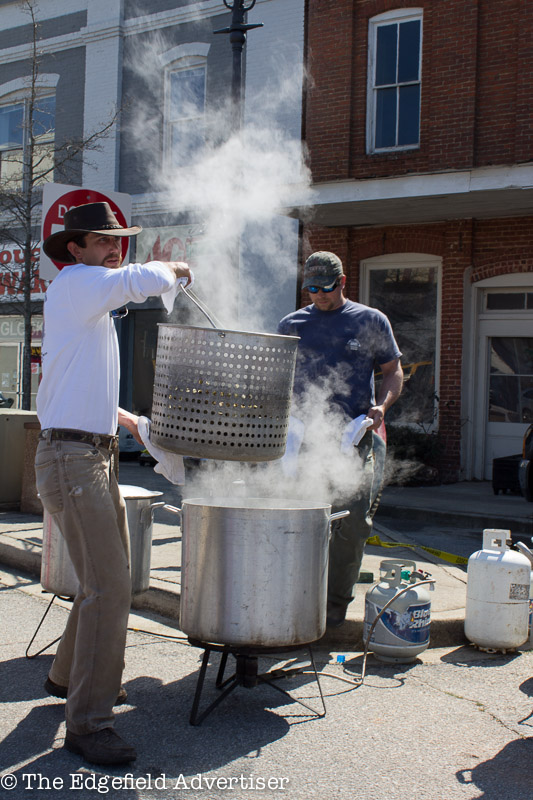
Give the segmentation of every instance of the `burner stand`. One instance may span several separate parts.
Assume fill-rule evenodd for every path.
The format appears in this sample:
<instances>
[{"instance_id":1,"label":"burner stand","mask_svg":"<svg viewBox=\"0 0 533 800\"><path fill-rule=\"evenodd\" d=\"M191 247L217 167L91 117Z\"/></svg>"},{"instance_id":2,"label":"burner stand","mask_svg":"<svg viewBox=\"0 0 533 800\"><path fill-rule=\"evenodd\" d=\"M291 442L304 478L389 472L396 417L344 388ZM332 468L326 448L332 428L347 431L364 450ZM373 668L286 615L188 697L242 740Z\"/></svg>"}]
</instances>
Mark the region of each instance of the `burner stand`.
<instances>
[{"instance_id":1,"label":"burner stand","mask_svg":"<svg viewBox=\"0 0 533 800\"><path fill-rule=\"evenodd\" d=\"M201 667L189 719L190 725L197 726L238 686L250 689L259 684L267 684L293 701L298 703L320 718L325 716L326 710L324 699L310 644L268 648L258 648L207 643L189 637L188 641L192 646L204 649ZM274 681L300 673L302 668L276 669L262 674L258 672L258 657L279 653L290 652L307 648L322 704L322 711L318 711L295 697L277 685ZM210 655L212 651L222 653L215 684L222 692L215 700L200 713L198 713L202 691ZM229 654L235 657L236 662L235 673L224 681L224 674Z\"/></svg>"}]
</instances>

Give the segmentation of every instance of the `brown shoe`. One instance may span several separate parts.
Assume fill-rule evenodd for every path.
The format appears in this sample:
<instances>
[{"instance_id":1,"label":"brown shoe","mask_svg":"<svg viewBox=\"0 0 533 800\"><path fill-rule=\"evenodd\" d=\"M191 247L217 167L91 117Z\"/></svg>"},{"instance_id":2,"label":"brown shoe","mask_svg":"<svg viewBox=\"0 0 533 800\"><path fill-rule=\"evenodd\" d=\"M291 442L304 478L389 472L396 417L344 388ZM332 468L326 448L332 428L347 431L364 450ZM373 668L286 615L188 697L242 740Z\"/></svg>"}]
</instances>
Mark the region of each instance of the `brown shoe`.
<instances>
[{"instance_id":1,"label":"brown shoe","mask_svg":"<svg viewBox=\"0 0 533 800\"><path fill-rule=\"evenodd\" d=\"M63 699L67 699L68 692L68 688L57 684L48 677L44 684L44 689L49 695ZM121 686L116 700L114 704L116 706L126 703L127 699L127 692L123 686Z\"/></svg>"},{"instance_id":2,"label":"brown shoe","mask_svg":"<svg viewBox=\"0 0 533 800\"><path fill-rule=\"evenodd\" d=\"M128 763L135 760L137 756L135 749L129 745L117 734L113 728L109 727L88 734L76 735L67 730L64 744L64 748L71 752L81 755L87 762L102 765L121 764Z\"/></svg>"}]
</instances>

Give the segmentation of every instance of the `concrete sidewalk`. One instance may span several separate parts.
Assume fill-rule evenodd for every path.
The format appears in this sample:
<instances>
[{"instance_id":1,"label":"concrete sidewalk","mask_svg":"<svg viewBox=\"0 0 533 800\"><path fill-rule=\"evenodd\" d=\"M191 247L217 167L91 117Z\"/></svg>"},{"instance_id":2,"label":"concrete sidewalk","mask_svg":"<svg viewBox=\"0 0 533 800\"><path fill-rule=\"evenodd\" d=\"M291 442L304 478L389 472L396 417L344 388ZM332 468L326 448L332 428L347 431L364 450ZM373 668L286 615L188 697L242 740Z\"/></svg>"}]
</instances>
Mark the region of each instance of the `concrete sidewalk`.
<instances>
[{"instance_id":1,"label":"concrete sidewalk","mask_svg":"<svg viewBox=\"0 0 533 800\"><path fill-rule=\"evenodd\" d=\"M464 483L448 486L411 488L386 487L376 521L375 532L383 542L409 544L410 547L385 548L367 545L362 567L368 578L378 579L381 559L394 558L415 560L419 569L429 573L436 581L432 597L431 647L457 646L466 643L463 630L466 589L466 569L462 566L455 566L420 548L416 536L395 529L395 520L424 519L435 527L430 546L439 550L442 545L436 523L463 524L479 530L479 537L484 527L502 528L531 533L532 505L517 495L493 495L489 483ZM171 620L177 620L179 615L181 568L181 536L173 515L162 510L156 510L153 528L150 590L134 598L133 608L153 611ZM38 577L40 573L42 538L42 517L0 510L0 563ZM338 650L344 648L353 651L363 648L364 597L369 586L362 583L357 588L356 597L350 606L345 624L338 629L328 630L319 645ZM179 506L179 490L149 469L139 467L136 462L121 465L120 483L164 491L161 499Z\"/></svg>"},{"instance_id":2,"label":"concrete sidewalk","mask_svg":"<svg viewBox=\"0 0 533 800\"><path fill-rule=\"evenodd\" d=\"M378 514L392 517L425 520L433 518L445 523L471 527L510 529L514 533L519 533L533 535L533 503L528 502L520 494L508 493L494 494L490 481L466 481L452 484L424 487L410 487L388 486L384 490Z\"/></svg>"}]
</instances>

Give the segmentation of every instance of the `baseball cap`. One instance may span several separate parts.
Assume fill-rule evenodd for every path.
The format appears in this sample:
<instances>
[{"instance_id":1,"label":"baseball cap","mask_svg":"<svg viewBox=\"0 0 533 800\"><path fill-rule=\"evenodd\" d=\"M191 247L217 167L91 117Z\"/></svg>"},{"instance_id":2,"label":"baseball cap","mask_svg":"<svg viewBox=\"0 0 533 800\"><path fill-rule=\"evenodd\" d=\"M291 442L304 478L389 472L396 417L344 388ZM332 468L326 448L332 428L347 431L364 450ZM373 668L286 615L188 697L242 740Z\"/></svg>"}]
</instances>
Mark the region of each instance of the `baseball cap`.
<instances>
[{"instance_id":1,"label":"baseball cap","mask_svg":"<svg viewBox=\"0 0 533 800\"><path fill-rule=\"evenodd\" d=\"M309 256L304 265L302 289L312 286L318 286L322 288L330 286L344 274L341 260L333 253L326 251L318 251Z\"/></svg>"}]
</instances>

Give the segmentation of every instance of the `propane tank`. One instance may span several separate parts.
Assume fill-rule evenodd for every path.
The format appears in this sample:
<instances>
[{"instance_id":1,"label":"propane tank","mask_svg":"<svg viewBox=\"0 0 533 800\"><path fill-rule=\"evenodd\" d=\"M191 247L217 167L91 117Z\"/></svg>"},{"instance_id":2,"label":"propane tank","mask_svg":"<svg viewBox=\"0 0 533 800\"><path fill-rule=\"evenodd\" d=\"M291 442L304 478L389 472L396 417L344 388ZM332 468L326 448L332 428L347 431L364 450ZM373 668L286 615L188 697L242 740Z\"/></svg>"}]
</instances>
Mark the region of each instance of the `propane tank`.
<instances>
[{"instance_id":1,"label":"propane tank","mask_svg":"<svg viewBox=\"0 0 533 800\"><path fill-rule=\"evenodd\" d=\"M482 650L490 651L515 649L528 639L529 597L530 593L531 565L526 556L509 549L511 531L496 529L484 529L483 534L483 549L472 554L468 560L467 579L467 591L465 617L465 635L471 642Z\"/></svg>"},{"instance_id":2,"label":"propane tank","mask_svg":"<svg viewBox=\"0 0 533 800\"><path fill-rule=\"evenodd\" d=\"M529 648L533 650L533 628L532 624L533 620L533 551L524 543L519 540L516 544L517 549L529 560L531 566L530 581L529 606L528 628L529 644Z\"/></svg>"},{"instance_id":3,"label":"propane tank","mask_svg":"<svg viewBox=\"0 0 533 800\"><path fill-rule=\"evenodd\" d=\"M387 603L397 595L398 597L384 612L376 624L369 643L369 648L380 661L400 663L409 663L428 647L430 631L430 598L427 586L415 586L406 588L429 576L416 571L416 565L413 561L383 560L380 565L380 579L366 594L365 602L364 641L367 642L372 625Z\"/></svg>"}]
</instances>

